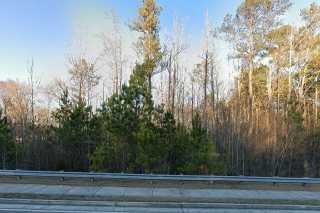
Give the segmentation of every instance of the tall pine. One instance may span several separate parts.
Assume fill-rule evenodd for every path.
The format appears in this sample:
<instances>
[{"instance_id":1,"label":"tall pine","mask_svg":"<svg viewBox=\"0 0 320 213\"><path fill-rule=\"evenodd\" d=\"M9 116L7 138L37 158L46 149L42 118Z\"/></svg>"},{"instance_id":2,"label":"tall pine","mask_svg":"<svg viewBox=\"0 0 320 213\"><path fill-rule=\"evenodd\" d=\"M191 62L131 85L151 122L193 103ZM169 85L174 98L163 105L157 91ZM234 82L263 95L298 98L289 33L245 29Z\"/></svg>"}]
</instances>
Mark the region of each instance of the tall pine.
<instances>
[{"instance_id":1,"label":"tall pine","mask_svg":"<svg viewBox=\"0 0 320 213\"><path fill-rule=\"evenodd\" d=\"M159 36L159 32L160 28L159 19L161 8L157 5L156 0L143 0L143 4L139 10L139 15L137 19L133 24L132 29L142 34L139 39L136 45L138 53L143 57L144 64L147 68L145 71L145 78L148 82L148 88L150 92L152 88L152 81L151 83L152 76L155 72L155 67L156 69L157 64L161 58L161 48Z\"/></svg>"}]
</instances>

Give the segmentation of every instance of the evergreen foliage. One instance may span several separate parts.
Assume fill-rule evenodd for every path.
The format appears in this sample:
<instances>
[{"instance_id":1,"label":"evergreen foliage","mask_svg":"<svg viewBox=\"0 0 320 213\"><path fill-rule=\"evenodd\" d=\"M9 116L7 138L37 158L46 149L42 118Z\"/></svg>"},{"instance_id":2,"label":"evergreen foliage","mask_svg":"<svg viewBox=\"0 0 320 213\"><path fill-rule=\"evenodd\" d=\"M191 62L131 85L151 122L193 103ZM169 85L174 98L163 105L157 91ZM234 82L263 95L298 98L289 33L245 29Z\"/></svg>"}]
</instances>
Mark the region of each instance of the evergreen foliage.
<instances>
[{"instance_id":1,"label":"evergreen foliage","mask_svg":"<svg viewBox=\"0 0 320 213\"><path fill-rule=\"evenodd\" d=\"M14 141L11 132L11 128L8 122L7 123L7 118L2 115L2 110L0 107L0 151L1 163L2 169L7 169L13 167L13 165L12 165L14 161L15 147Z\"/></svg>"},{"instance_id":2,"label":"evergreen foliage","mask_svg":"<svg viewBox=\"0 0 320 213\"><path fill-rule=\"evenodd\" d=\"M175 120L172 114L164 110L161 106L155 108L144 77L144 65L137 65L129 82L128 86L124 85L121 90L120 94L114 94L108 101L105 108L100 110L106 137L102 144L99 145L91 157L92 164L90 169L98 171L121 172L152 173L164 173L177 174L181 173L192 174L209 174L218 170L221 172L221 163L219 163L218 156L215 152L213 144L209 140L206 130L201 125L200 116L197 114L193 120L192 128L189 129L181 124L177 125Z\"/></svg>"},{"instance_id":3,"label":"evergreen foliage","mask_svg":"<svg viewBox=\"0 0 320 213\"><path fill-rule=\"evenodd\" d=\"M62 148L62 158L58 169L63 169L67 168L73 170L86 170L89 164L87 155L90 153L90 147L94 140L97 120L92 118L92 111L91 107L86 106L85 103L81 102L74 104L71 101L69 95L68 90L65 90L62 95L60 99L60 106L53 115L58 125L55 129L55 134L58 141Z\"/></svg>"}]
</instances>

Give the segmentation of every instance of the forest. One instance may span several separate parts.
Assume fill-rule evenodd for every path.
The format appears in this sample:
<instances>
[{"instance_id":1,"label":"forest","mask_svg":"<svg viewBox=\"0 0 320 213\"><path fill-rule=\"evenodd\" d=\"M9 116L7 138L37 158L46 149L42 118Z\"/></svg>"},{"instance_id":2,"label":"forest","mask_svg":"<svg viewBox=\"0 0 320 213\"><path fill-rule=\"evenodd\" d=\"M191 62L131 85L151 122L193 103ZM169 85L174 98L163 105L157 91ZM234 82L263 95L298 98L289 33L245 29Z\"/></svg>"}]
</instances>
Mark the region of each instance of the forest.
<instances>
[{"instance_id":1,"label":"forest","mask_svg":"<svg viewBox=\"0 0 320 213\"><path fill-rule=\"evenodd\" d=\"M161 40L160 18L164 8L155 0L142 0L135 19L126 26L138 35L133 48L136 53L135 64L129 68L125 65L127 60L123 45L123 34L116 13L112 13L112 29L101 38L102 57L93 60L84 56L72 56L67 59L69 65L68 80L54 80L48 85L41 84L34 70L35 62L29 63L27 81L10 80L0 81L0 168L7 169L114 172L135 173L236 175L257 176L320 177L320 99L320 4L312 3L300 11L301 23L287 24L282 18L294 4L289 0L243 0L233 14L227 14L220 26L213 26L206 13L201 53L198 61L191 61L195 65L187 68L182 61L188 45L183 39L183 26L175 19L170 39ZM236 74L229 77L228 83L222 82L220 75L225 71L219 65L218 40L223 40L230 48L227 59L234 67ZM100 59L107 63L107 72L103 76L97 64ZM110 78L107 84L104 78Z\"/></svg>"}]
</instances>

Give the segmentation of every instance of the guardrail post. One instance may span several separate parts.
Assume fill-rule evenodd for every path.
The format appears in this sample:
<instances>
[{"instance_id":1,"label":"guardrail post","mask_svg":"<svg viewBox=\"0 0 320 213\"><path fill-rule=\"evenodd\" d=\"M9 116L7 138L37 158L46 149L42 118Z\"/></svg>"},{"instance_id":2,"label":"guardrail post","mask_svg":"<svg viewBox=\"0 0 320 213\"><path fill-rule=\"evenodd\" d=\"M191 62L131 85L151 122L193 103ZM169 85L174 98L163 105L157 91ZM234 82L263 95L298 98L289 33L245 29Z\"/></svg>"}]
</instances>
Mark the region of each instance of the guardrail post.
<instances>
[{"instance_id":1,"label":"guardrail post","mask_svg":"<svg viewBox=\"0 0 320 213\"><path fill-rule=\"evenodd\" d=\"M93 182L95 181L93 176L92 178L91 176L90 181Z\"/></svg>"},{"instance_id":2,"label":"guardrail post","mask_svg":"<svg viewBox=\"0 0 320 213\"><path fill-rule=\"evenodd\" d=\"M63 177L61 177L60 180L62 182L66 179Z\"/></svg>"}]
</instances>

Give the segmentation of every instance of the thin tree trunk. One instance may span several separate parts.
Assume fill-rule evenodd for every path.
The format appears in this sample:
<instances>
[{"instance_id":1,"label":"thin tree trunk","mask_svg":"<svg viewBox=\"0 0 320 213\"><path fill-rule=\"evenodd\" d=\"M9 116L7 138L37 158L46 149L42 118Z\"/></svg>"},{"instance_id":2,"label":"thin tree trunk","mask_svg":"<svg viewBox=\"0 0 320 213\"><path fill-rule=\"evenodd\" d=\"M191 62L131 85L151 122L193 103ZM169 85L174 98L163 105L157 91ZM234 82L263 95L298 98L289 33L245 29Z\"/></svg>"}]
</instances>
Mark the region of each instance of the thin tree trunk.
<instances>
[{"instance_id":1,"label":"thin tree trunk","mask_svg":"<svg viewBox=\"0 0 320 213\"><path fill-rule=\"evenodd\" d=\"M315 90L315 94L314 107L315 114L314 119L314 127L317 128L318 124L318 89L316 86Z\"/></svg>"},{"instance_id":2,"label":"thin tree trunk","mask_svg":"<svg viewBox=\"0 0 320 213\"><path fill-rule=\"evenodd\" d=\"M252 133L253 112L253 72L254 66L253 68L254 52L253 54L254 50L253 31L253 17L251 16L248 21L249 31L250 44L249 45L249 73L248 80L249 98L249 121L249 135L253 134Z\"/></svg>"},{"instance_id":3,"label":"thin tree trunk","mask_svg":"<svg viewBox=\"0 0 320 213\"><path fill-rule=\"evenodd\" d=\"M204 91L204 105L203 109L204 121L204 128L207 129L208 118L207 117L207 93L208 77L208 63L209 63L208 59L209 55L208 57L208 50L205 55L205 59L204 74L205 75L204 78L204 83L203 87Z\"/></svg>"},{"instance_id":4,"label":"thin tree trunk","mask_svg":"<svg viewBox=\"0 0 320 213\"><path fill-rule=\"evenodd\" d=\"M172 90L172 52L170 52L169 58L168 73L168 95L167 93L168 97L167 99L168 101L168 108L170 108L172 113L175 113L172 110L172 104L171 106L172 96L171 98Z\"/></svg>"},{"instance_id":5,"label":"thin tree trunk","mask_svg":"<svg viewBox=\"0 0 320 213\"><path fill-rule=\"evenodd\" d=\"M177 80L177 70L178 68L176 60L174 63L173 77L172 88L172 92L171 109L172 113L175 113L175 98L176 94Z\"/></svg>"}]
</instances>

